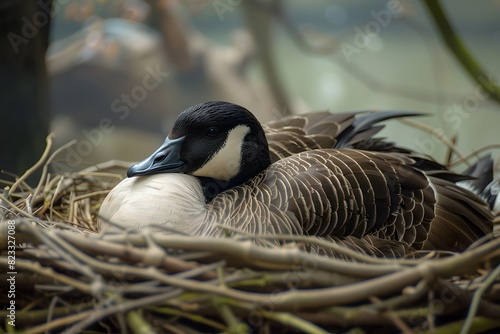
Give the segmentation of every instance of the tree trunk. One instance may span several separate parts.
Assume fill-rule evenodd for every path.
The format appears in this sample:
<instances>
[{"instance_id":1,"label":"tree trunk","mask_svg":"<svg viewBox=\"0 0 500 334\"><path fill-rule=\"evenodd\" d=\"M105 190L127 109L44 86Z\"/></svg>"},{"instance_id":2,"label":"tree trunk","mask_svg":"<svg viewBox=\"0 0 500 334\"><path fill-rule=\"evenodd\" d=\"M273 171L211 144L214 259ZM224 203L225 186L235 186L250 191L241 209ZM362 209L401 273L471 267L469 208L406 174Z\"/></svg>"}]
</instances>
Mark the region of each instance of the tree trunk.
<instances>
[{"instance_id":1,"label":"tree trunk","mask_svg":"<svg viewBox=\"0 0 500 334\"><path fill-rule=\"evenodd\" d=\"M48 84L45 62L51 16L52 0L3 0L0 5L0 148L0 169L18 174L22 173L40 158L45 146L45 140L49 127Z\"/></svg>"}]
</instances>

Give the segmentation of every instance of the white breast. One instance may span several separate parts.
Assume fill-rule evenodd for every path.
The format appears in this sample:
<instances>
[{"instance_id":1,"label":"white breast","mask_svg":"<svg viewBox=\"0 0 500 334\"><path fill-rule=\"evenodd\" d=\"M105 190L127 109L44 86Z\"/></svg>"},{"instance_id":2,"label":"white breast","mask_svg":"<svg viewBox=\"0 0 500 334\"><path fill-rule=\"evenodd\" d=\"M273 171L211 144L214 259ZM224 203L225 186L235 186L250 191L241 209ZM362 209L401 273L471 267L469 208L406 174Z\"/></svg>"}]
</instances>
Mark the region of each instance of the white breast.
<instances>
[{"instance_id":1,"label":"white breast","mask_svg":"<svg viewBox=\"0 0 500 334\"><path fill-rule=\"evenodd\" d=\"M204 223L206 214L205 201L200 182L195 177L183 174L173 174L165 173L129 178L125 179L110 192L103 202L99 214L98 222L102 233L119 230L112 224L115 224L126 229L138 229L149 227L156 231L173 230L194 235L203 235L206 227ZM108 225L109 220L113 223Z\"/></svg>"}]
</instances>

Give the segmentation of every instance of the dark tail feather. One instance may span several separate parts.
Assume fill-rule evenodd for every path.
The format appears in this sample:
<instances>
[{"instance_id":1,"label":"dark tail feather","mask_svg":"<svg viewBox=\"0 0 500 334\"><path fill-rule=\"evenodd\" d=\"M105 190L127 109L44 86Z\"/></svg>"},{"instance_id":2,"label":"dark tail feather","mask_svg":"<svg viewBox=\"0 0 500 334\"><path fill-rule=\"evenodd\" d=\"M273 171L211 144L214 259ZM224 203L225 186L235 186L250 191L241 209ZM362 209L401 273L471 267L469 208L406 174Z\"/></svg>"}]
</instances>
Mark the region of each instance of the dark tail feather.
<instances>
[{"instance_id":1,"label":"dark tail feather","mask_svg":"<svg viewBox=\"0 0 500 334\"><path fill-rule=\"evenodd\" d=\"M372 112L363 114L361 113L356 118L354 122L337 136L337 142L334 148L343 148L352 147L354 144L369 140L385 126L375 125L376 124L389 119L411 116L421 116L426 114L422 113L409 111L384 111L382 112ZM367 145L366 142L362 145Z\"/></svg>"}]
</instances>

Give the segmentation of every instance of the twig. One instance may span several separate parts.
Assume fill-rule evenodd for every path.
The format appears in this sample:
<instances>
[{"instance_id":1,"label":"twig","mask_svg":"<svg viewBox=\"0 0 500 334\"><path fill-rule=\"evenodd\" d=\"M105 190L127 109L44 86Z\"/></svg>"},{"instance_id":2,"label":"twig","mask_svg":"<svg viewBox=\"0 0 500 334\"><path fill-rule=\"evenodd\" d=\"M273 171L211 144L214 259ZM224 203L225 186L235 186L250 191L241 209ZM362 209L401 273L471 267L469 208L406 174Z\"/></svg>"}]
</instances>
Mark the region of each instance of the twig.
<instances>
[{"instance_id":1,"label":"twig","mask_svg":"<svg viewBox=\"0 0 500 334\"><path fill-rule=\"evenodd\" d=\"M100 172L104 170L108 170L116 168L127 170L130 166L134 164L136 162L131 162L120 160L110 160L105 162L94 165L86 168L78 172L79 174L83 175L91 173Z\"/></svg>"},{"instance_id":2,"label":"twig","mask_svg":"<svg viewBox=\"0 0 500 334\"><path fill-rule=\"evenodd\" d=\"M318 310L307 312L295 312L293 313L303 319L307 320L316 324L320 324L326 326L328 325L337 327L366 326L373 328L373 326L379 326L384 325L386 326L393 325L392 321L385 317L381 317L378 313L361 311L358 307L346 307L336 306L336 307L329 309L325 312L325 310Z\"/></svg>"},{"instance_id":3,"label":"twig","mask_svg":"<svg viewBox=\"0 0 500 334\"><path fill-rule=\"evenodd\" d=\"M177 324L171 324L164 322L159 326L161 326L168 331L165 332L173 334L187 334L187 331L184 330L181 325ZM196 334L198 334L197 332Z\"/></svg>"},{"instance_id":4,"label":"twig","mask_svg":"<svg viewBox=\"0 0 500 334\"><path fill-rule=\"evenodd\" d=\"M500 265L498 265L489 275L487 279L483 281L480 287L475 291L466 320L459 334L467 334L471 328L472 324L477 312L481 298L484 293L490 286L495 280L497 280L500 275Z\"/></svg>"},{"instance_id":5,"label":"twig","mask_svg":"<svg viewBox=\"0 0 500 334\"><path fill-rule=\"evenodd\" d=\"M120 329L120 334L128 334L128 330L127 323L126 319L123 313L119 313L115 315Z\"/></svg>"},{"instance_id":6,"label":"twig","mask_svg":"<svg viewBox=\"0 0 500 334\"><path fill-rule=\"evenodd\" d=\"M129 311L127 314L127 322L134 333L139 334L156 334L156 332L148 322L142 315L142 312L138 310L132 310L134 311Z\"/></svg>"},{"instance_id":7,"label":"twig","mask_svg":"<svg viewBox=\"0 0 500 334\"><path fill-rule=\"evenodd\" d=\"M349 259L359 262L377 264L382 264L395 263L403 265L413 265L424 260L416 259L407 260L409 259L390 258L392 259L384 258L380 258L369 256L351 249L341 244L338 244L334 242L321 239L315 236L297 235L256 235L248 232L242 231L236 228L222 224L216 223L215 226L226 229L250 239L268 239L301 243L318 246L323 248L332 250L339 255L342 255Z\"/></svg>"},{"instance_id":8,"label":"twig","mask_svg":"<svg viewBox=\"0 0 500 334\"><path fill-rule=\"evenodd\" d=\"M440 140L452 151L462 159L464 159L464 156L449 138L439 131L436 131L436 128L414 120L406 119L404 120L398 120L401 122L407 125L412 126L419 129L429 133ZM427 152L422 152L425 153Z\"/></svg>"},{"instance_id":9,"label":"twig","mask_svg":"<svg viewBox=\"0 0 500 334\"><path fill-rule=\"evenodd\" d=\"M50 321L53 319L54 315L54 310L56 306L56 305L59 301L60 300L58 296L55 296L51 301L49 305L47 315L46 322Z\"/></svg>"},{"instance_id":10,"label":"twig","mask_svg":"<svg viewBox=\"0 0 500 334\"><path fill-rule=\"evenodd\" d=\"M473 318L471 330L468 334L473 334L486 333L490 330L498 329L500 326L500 320L496 319L492 319L483 317L477 317ZM463 328L465 320L462 320L450 323L437 327L434 332L428 331L420 332L418 333L425 334L442 334L457 333Z\"/></svg>"},{"instance_id":11,"label":"twig","mask_svg":"<svg viewBox=\"0 0 500 334\"><path fill-rule=\"evenodd\" d=\"M300 318L292 314L283 312L275 312L259 311L263 316L269 319L297 329L301 332L306 333L323 334L327 334L328 332L316 325L310 322Z\"/></svg>"},{"instance_id":12,"label":"twig","mask_svg":"<svg viewBox=\"0 0 500 334\"><path fill-rule=\"evenodd\" d=\"M27 198L24 200L25 204L25 209L28 213L28 214L32 215L33 214L33 210L31 205L30 202L31 197L32 199L32 194L29 194Z\"/></svg>"},{"instance_id":13,"label":"twig","mask_svg":"<svg viewBox=\"0 0 500 334\"><path fill-rule=\"evenodd\" d=\"M25 211L20 209L13 203L6 198L1 194L0 195L0 199L3 203L8 205L12 210L21 215L32 219L37 219L36 217Z\"/></svg>"},{"instance_id":14,"label":"twig","mask_svg":"<svg viewBox=\"0 0 500 334\"><path fill-rule=\"evenodd\" d=\"M46 138L46 147L42 155L39 160L22 175L12 186L9 191L8 196L10 197L20 184L24 182L27 178L44 164L50 152L50 150L52 146L52 142L55 136L55 135L52 131Z\"/></svg>"},{"instance_id":15,"label":"twig","mask_svg":"<svg viewBox=\"0 0 500 334\"><path fill-rule=\"evenodd\" d=\"M16 314L16 320L20 323L24 324L37 323L42 323L48 321L49 312L52 311L52 316L56 316L58 317L69 314L75 312L80 312L84 311L93 305L93 302L88 302L86 303L77 304L75 305L67 304L63 306L54 308L52 310L48 309L44 309L30 310L26 307ZM5 317L10 311L0 311L0 316Z\"/></svg>"},{"instance_id":16,"label":"twig","mask_svg":"<svg viewBox=\"0 0 500 334\"><path fill-rule=\"evenodd\" d=\"M109 190L98 190L96 191L87 193L77 196L73 197L70 202L70 205L72 205L76 202L81 200L86 199L97 196L102 196L107 194L108 192L109 194Z\"/></svg>"},{"instance_id":17,"label":"twig","mask_svg":"<svg viewBox=\"0 0 500 334\"><path fill-rule=\"evenodd\" d=\"M33 205L34 200L40 192L42 185L45 181L47 176L48 170L48 168L50 164L53 160L59 153L76 144L76 140L72 140L59 148L53 152L44 164L42 171L42 174L39 180L37 187L36 187L31 201L31 205Z\"/></svg>"},{"instance_id":18,"label":"twig","mask_svg":"<svg viewBox=\"0 0 500 334\"><path fill-rule=\"evenodd\" d=\"M64 334L75 333L80 333L84 329L94 323L113 314L126 312L130 310L149 305L153 305L164 302L169 299L174 298L178 296L183 293L183 289L175 289L175 290L160 294L145 297L136 299L129 301L121 301L119 304L110 306L106 308L98 310L100 312L95 312L92 316L82 320L70 328L65 331ZM55 327L50 328L56 328L60 326Z\"/></svg>"},{"instance_id":19,"label":"twig","mask_svg":"<svg viewBox=\"0 0 500 334\"><path fill-rule=\"evenodd\" d=\"M437 28L443 40L451 52L474 81L484 88L497 103L500 103L500 87L496 86L488 77L485 71L481 67L474 57L470 53L452 27L438 0L424 0L425 5Z\"/></svg>"},{"instance_id":20,"label":"twig","mask_svg":"<svg viewBox=\"0 0 500 334\"><path fill-rule=\"evenodd\" d=\"M26 334L37 334L46 332L63 326L71 324L75 322L86 318L91 317L95 310L89 310L77 313L68 316L59 318L43 324L38 326L33 327L25 331Z\"/></svg>"},{"instance_id":21,"label":"twig","mask_svg":"<svg viewBox=\"0 0 500 334\"><path fill-rule=\"evenodd\" d=\"M91 289L90 285L79 280L74 279L62 274L55 272L52 268L42 267L40 263L38 263L22 259L16 259L16 268L19 270L24 270L50 277L64 284L66 284L85 293L91 293ZM0 260L0 267L4 268L8 268L8 262L7 257L1 255Z\"/></svg>"},{"instance_id":22,"label":"twig","mask_svg":"<svg viewBox=\"0 0 500 334\"><path fill-rule=\"evenodd\" d=\"M4 174L9 176L16 180L19 178L19 175L15 174L5 170L0 169L0 174ZM33 188L27 183L24 181L22 181L21 184L23 188L26 188L29 193L32 193L33 192ZM6 180L4 179L0 179L0 184L3 184L10 187L16 182Z\"/></svg>"},{"instance_id":23,"label":"twig","mask_svg":"<svg viewBox=\"0 0 500 334\"><path fill-rule=\"evenodd\" d=\"M462 158L450 163L448 166L449 168L453 168L462 163L472 158L477 156L482 152L489 150L496 149L500 149L500 144L490 144L492 145L487 145L478 149L477 149L466 155Z\"/></svg>"},{"instance_id":24,"label":"twig","mask_svg":"<svg viewBox=\"0 0 500 334\"><path fill-rule=\"evenodd\" d=\"M369 311L377 311L377 312L389 309L395 309L403 305L407 305L415 302L419 300L428 290L428 285L425 280L421 280L414 289L412 286L410 293L403 294L384 300L379 301L376 303L361 307Z\"/></svg>"},{"instance_id":25,"label":"twig","mask_svg":"<svg viewBox=\"0 0 500 334\"><path fill-rule=\"evenodd\" d=\"M433 332L435 331L435 311L434 313L431 309L431 305L429 307L429 308L431 311L432 312L428 312L426 316L427 321L427 325L430 331ZM430 305L435 299L435 295L434 290L430 289L427 294L428 301L430 301L429 303Z\"/></svg>"},{"instance_id":26,"label":"twig","mask_svg":"<svg viewBox=\"0 0 500 334\"><path fill-rule=\"evenodd\" d=\"M221 316L222 320L223 318L227 325L227 332L233 334L246 333L250 332L248 326L244 323L238 320L238 319L235 315L230 307L226 304L220 301L216 300L214 303L216 308Z\"/></svg>"},{"instance_id":27,"label":"twig","mask_svg":"<svg viewBox=\"0 0 500 334\"><path fill-rule=\"evenodd\" d=\"M227 331L226 326L220 323L204 317L194 312L185 312L181 310L168 307L146 307L151 311L162 314L182 317L190 320L194 322L209 326L223 332Z\"/></svg>"},{"instance_id":28,"label":"twig","mask_svg":"<svg viewBox=\"0 0 500 334\"><path fill-rule=\"evenodd\" d=\"M411 330L406 323L404 323L401 319L394 311L389 309L382 314L383 315L390 319L394 324L402 333L407 334L412 334ZM375 297L371 297L369 298L372 303L377 304L381 302L380 298Z\"/></svg>"}]
</instances>

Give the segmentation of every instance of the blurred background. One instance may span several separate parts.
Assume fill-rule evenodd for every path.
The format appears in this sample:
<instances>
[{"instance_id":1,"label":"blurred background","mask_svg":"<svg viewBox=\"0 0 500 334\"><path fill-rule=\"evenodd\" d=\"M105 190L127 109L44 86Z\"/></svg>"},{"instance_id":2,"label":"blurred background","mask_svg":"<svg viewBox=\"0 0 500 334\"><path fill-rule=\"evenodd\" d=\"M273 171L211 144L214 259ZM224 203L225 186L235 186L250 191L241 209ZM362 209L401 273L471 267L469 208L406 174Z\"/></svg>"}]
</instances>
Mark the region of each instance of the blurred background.
<instances>
[{"instance_id":1,"label":"blurred background","mask_svg":"<svg viewBox=\"0 0 500 334\"><path fill-rule=\"evenodd\" d=\"M469 72L450 50L438 29L437 24L446 31L446 21L423 1L352 1L192 0L183 1L153 0L17 1L9 0L0 5L2 40L0 52L0 111L2 126L0 168L20 174L39 158L45 146L45 137L49 130L55 132L53 150L75 139L79 140L57 156L53 164L56 171L79 170L95 163L116 159L135 161L148 156L164 139L177 115L187 107L208 100L226 100L245 106L264 122L290 114L325 109L335 112L361 110L414 110L430 114L416 119L430 126L433 134L400 122L391 122L382 134L410 148L433 156L439 161L457 161L487 144L495 157L499 156L500 86L500 1L440 1L442 9L455 33L473 59ZM438 137L445 135L459 149L450 156L449 149Z\"/></svg>"}]
</instances>

